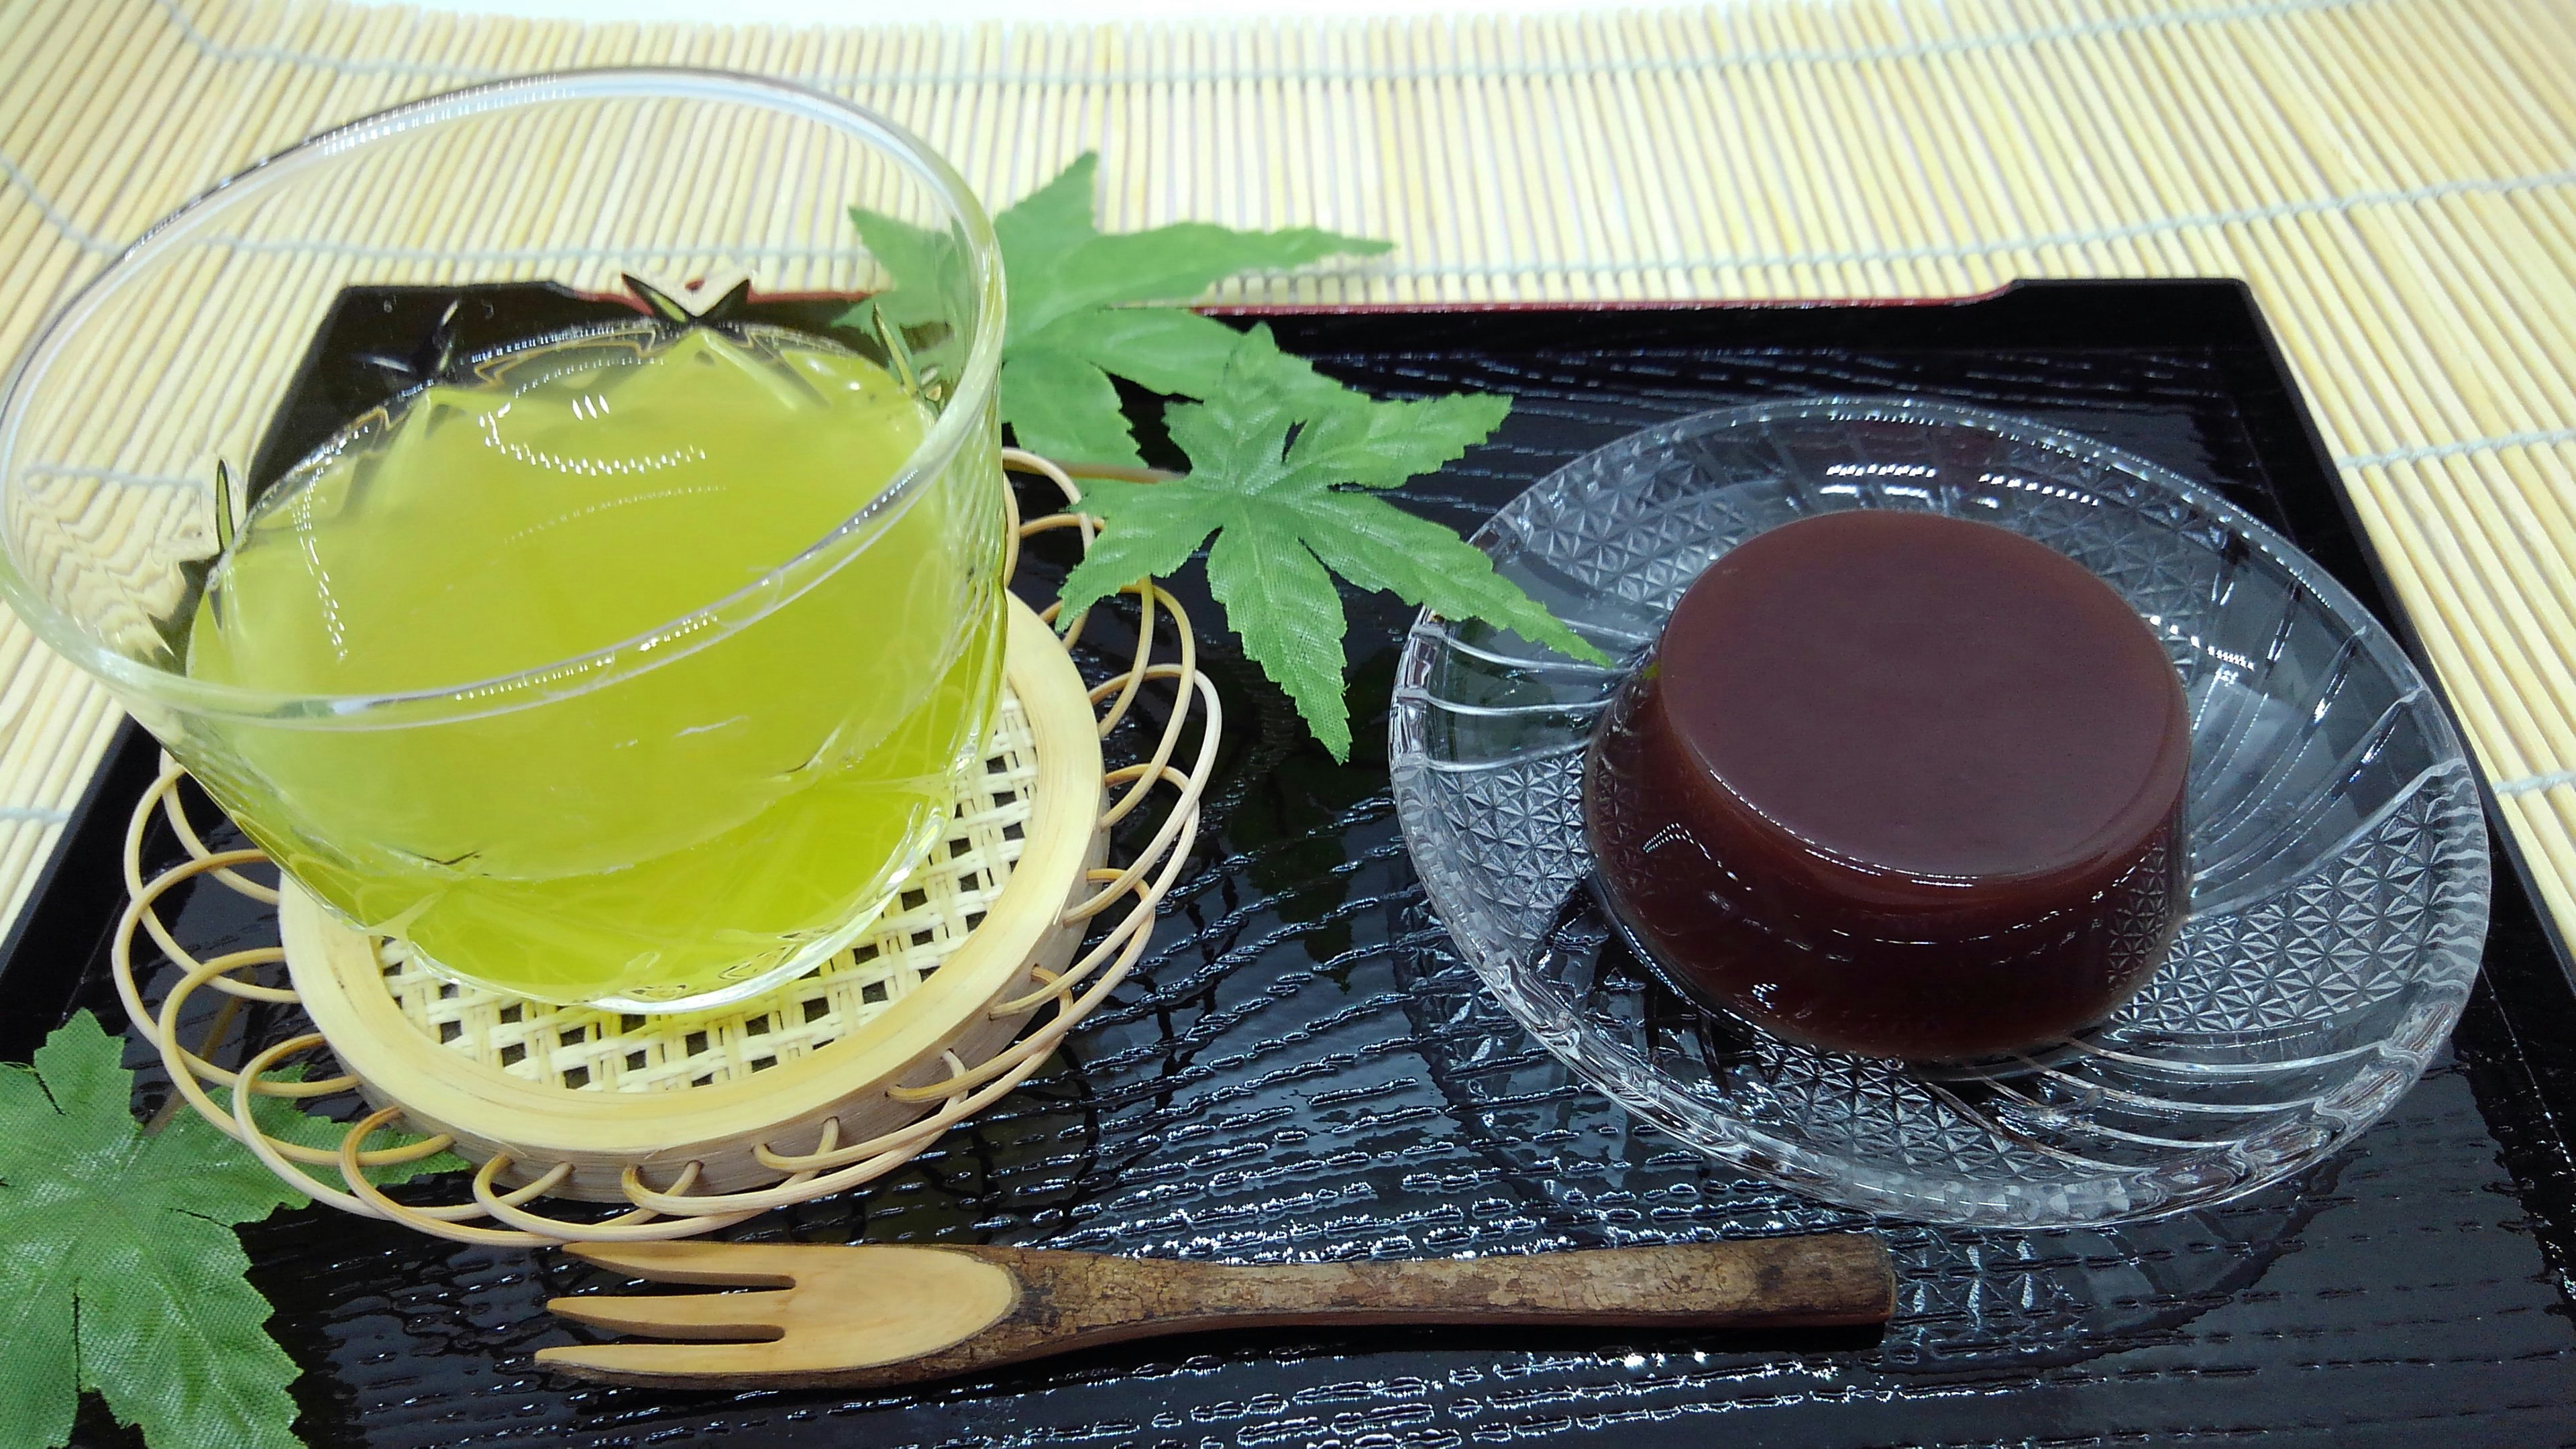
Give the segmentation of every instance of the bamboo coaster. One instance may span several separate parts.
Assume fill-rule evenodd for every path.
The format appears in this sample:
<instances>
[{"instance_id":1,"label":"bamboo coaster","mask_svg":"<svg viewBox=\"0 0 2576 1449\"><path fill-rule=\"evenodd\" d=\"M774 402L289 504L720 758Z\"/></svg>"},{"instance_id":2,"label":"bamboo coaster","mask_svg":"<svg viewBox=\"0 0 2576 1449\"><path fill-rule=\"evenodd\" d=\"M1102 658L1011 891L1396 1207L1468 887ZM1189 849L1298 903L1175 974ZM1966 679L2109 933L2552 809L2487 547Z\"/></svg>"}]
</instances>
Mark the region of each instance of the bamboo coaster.
<instances>
[{"instance_id":1,"label":"bamboo coaster","mask_svg":"<svg viewBox=\"0 0 2576 1449\"><path fill-rule=\"evenodd\" d=\"M291 882L272 889L239 874L260 852L210 850L179 808L173 764L137 806L126 840L128 906L113 953L117 987L191 1105L321 1202L459 1241L523 1244L679 1238L857 1185L889 1171L1027 1077L1142 956L1158 902L1186 861L1221 722L1213 686L1197 671L1187 615L1149 579L1127 589L1139 608L1136 649L1123 670L1089 686L1045 614L1012 600L1004 666L1006 697L982 774L961 791L950 828L870 934L815 973L716 1011L641 1016L535 1003L439 980L382 941L340 923ZM200 876L277 907L281 944L201 960L179 947L154 908L168 890ZM336 1149L311 1147L259 1130L254 1098L325 1098L355 1092L372 1109L347 1126ZM445 1149L477 1164L462 1201L425 1206L389 1198L363 1171ZM294 1007L312 1027L229 1066L216 1065L243 998ZM1105 769L1102 744L1152 684L1171 701L1140 762ZM1164 791L1170 798L1147 843L1123 865L1109 864L1112 828ZM168 819L191 858L146 881L140 845L156 811ZM182 973L158 1004L145 1002L132 948L139 929ZM185 1001L205 987L230 996L193 1052L177 1036ZM529 1205L541 1197L628 1205L620 1217L554 1216ZM342 1074L314 1081L279 1078L280 1066L325 1047ZM1013 453L1010 465L1050 476L1073 502L1079 490L1050 463ZM429 1135L401 1148L367 1150L367 1139L386 1126ZM1091 522L1068 512L1018 526L1017 537ZM291 985L267 985L245 975L283 962ZM1192 721L1200 738L1187 769L1173 760ZM298 1164L338 1171L343 1188L314 1181Z\"/></svg>"},{"instance_id":2,"label":"bamboo coaster","mask_svg":"<svg viewBox=\"0 0 2576 1449\"><path fill-rule=\"evenodd\" d=\"M703 1012L627 1016L520 1000L447 983L402 960L387 960L381 941L340 923L291 881L281 892L278 923L299 1004L373 1107L399 1105L411 1130L448 1133L469 1160L507 1159L496 1180L517 1187L569 1166L545 1191L585 1201L620 1201L627 1167L658 1183L694 1165L698 1192L728 1193L778 1180L758 1152L813 1153L827 1119L843 1141L861 1141L907 1124L923 1107L886 1089L926 1087L952 1074L944 1058L985 1062L1049 994L1031 994L1032 972L1061 975L1082 930L1062 917L1088 891L1083 874L1100 860L1101 747L1078 672L1047 626L1014 600L1005 666L1008 694L995 754L958 803L959 826L946 835L873 933L819 971L742 1003Z\"/></svg>"},{"instance_id":3,"label":"bamboo coaster","mask_svg":"<svg viewBox=\"0 0 2576 1449\"><path fill-rule=\"evenodd\" d=\"M311 1012L318 994L363 1010L377 994L361 971L372 966L405 1022L446 1051L436 1058L405 1054L417 1064L444 1068L448 1052L538 1087L595 1092L675 1091L740 1081L870 1029L896 1009L919 1010L910 997L953 959L998 903L1027 904L1028 895L1005 890L1027 851L1040 781L1036 733L1016 692L1006 692L980 778L962 792L948 830L868 935L818 970L730 1011L655 1018L524 1000L441 979L415 962L396 943L367 943L374 959L361 962L346 930L315 910L300 890L287 902L290 961L348 966L296 987ZM1060 763L1093 742L1058 738L1044 752L1059 777L1074 766ZM1061 943L1042 939L1040 964L1060 970ZM999 927L976 945L981 953L997 942ZM1056 777L1047 782L1059 796L1067 783ZM1077 725L1089 731L1087 709Z\"/></svg>"}]
</instances>

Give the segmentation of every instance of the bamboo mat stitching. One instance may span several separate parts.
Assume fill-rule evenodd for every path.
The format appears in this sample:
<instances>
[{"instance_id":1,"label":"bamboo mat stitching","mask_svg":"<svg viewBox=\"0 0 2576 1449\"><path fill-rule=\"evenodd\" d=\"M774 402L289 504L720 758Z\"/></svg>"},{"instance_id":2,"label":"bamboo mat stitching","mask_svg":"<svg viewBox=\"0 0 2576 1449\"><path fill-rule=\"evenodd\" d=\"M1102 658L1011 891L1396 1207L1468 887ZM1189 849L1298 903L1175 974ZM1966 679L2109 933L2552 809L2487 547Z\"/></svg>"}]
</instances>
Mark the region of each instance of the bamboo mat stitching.
<instances>
[{"instance_id":1,"label":"bamboo mat stitching","mask_svg":"<svg viewBox=\"0 0 2576 1449\"><path fill-rule=\"evenodd\" d=\"M2353 470L2452 457L2470 453L2508 448L2546 447L2576 441L2576 427L2512 433L2378 453L2338 457L2336 461L2342 467Z\"/></svg>"},{"instance_id":2,"label":"bamboo mat stitching","mask_svg":"<svg viewBox=\"0 0 2576 1449\"><path fill-rule=\"evenodd\" d=\"M2576 184L2576 167L2535 175L2451 180L2403 189L2377 189L2228 210L2165 216L2117 225L1950 244L1818 251L1589 259L1556 258L1497 264L1364 264L1346 269L1368 277L1417 278L1513 277L1537 271L1600 273L1841 265L1964 258L2057 247L2080 247L2192 229L2213 229L2311 216L2347 213L2362 207L2401 207L2466 195L2508 195ZM249 252L310 251L329 256L370 260L508 262L612 260L623 253L599 248L518 248L486 249L358 247L289 238L252 239L218 235L210 240ZM100 237L72 222L5 152L0 152L0 173L28 197L44 219L84 249L112 256L131 244ZM842 254L847 248L758 246L731 249L740 256L768 260L812 259ZM2362 455L2367 463L2440 455L2437 451ZM2549 442L2562 433L2515 434Z\"/></svg>"},{"instance_id":3,"label":"bamboo mat stitching","mask_svg":"<svg viewBox=\"0 0 2576 1449\"><path fill-rule=\"evenodd\" d=\"M1789 48L1680 57L1656 56L1565 61L1318 67L1263 66L1036 70L1007 68L788 73L798 79L828 86L942 87L996 84L1038 86L1427 80L1552 79L1611 74L1656 74L1775 64L1903 61L2038 44L2108 38L2185 25L2239 22L2377 7L2401 0L2269 0L2265 3L2187 9L1887 45ZM215 60L296 65L343 74L470 80L498 79L515 73L505 69L383 59L358 59L287 47L225 45L202 31L175 0L153 0L193 47Z\"/></svg>"},{"instance_id":4,"label":"bamboo mat stitching","mask_svg":"<svg viewBox=\"0 0 2576 1449\"><path fill-rule=\"evenodd\" d=\"M0 152L0 175L30 200L43 221L85 251L106 255L120 253L129 242L115 241L87 230L63 212L5 152Z\"/></svg>"}]
</instances>

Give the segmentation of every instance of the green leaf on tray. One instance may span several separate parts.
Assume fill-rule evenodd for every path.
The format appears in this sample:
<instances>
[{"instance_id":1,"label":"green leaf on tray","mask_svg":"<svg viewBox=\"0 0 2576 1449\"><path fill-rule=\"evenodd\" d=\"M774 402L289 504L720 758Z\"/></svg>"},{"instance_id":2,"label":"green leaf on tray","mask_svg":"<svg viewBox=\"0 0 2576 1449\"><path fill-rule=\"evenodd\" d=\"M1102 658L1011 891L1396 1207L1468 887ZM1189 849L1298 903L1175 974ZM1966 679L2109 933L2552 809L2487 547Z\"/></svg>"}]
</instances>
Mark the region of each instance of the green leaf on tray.
<instances>
[{"instance_id":1,"label":"green leaf on tray","mask_svg":"<svg viewBox=\"0 0 2576 1449\"><path fill-rule=\"evenodd\" d=\"M1187 478L1149 485L1090 478L1084 508L1110 526L1064 587L1065 619L1138 577L1171 572L1209 541L1209 585L1248 654L1285 691L1334 758L1347 760L1351 737L1343 688L1345 619L1333 574L1457 618L1478 618L1579 658L1606 662L1454 533L1368 494L1445 465L1488 436L1510 409L1507 398L1471 395L1382 403L1323 378L1257 327L1247 334L1183 308L1134 304L1184 301L1238 272L1292 268L1331 256L1380 254L1390 244L1302 227L1260 234L1189 222L1128 234L1101 234L1095 221L1096 155L1087 155L994 219L1009 294L998 403L1018 445L1071 465L1143 466L1114 378L1204 404L1167 408L1169 434L1193 464ZM891 325L903 340L935 329L939 298L953 293L964 252L955 239L855 207L850 216L892 283L841 320L863 330Z\"/></svg>"},{"instance_id":2,"label":"green leaf on tray","mask_svg":"<svg viewBox=\"0 0 2576 1449\"><path fill-rule=\"evenodd\" d=\"M1207 560L1209 585L1250 657L1288 694L1311 729L1336 759L1347 759L1351 736L1343 687L1345 618L1331 572L1455 619L1476 618L1586 661L1608 661L1494 569L1488 556L1445 527L1407 513L1375 493L1447 464L1490 435L1510 410L1508 398L1474 394L1382 402L1333 382L1278 348L1265 326L1241 335L1202 404L1173 406L1166 412L1171 435L1193 464L1188 476L1155 484L1086 479L1083 508L1107 527L1061 590L1066 621L1128 582L1178 569L1213 534Z\"/></svg>"},{"instance_id":3,"label":"green leaf on tray","mask_svg":"<svg viewBox=\"0 0 2576 1449\"><path fill-rule=\"evenodd\" d=\"M180 1110L159 1133L146 1133L131 1114L132 1076L120 1063L121 1043L84 1010L50 1035L29 1067L0 1063L0 1366L0 1449L48 1449L68 1442L80 1389L99 1391L118 1422L139 1425L154 1449L262 1449L293 1446L294 1402L285 1389L299 1370L262 1328L271 1306L243 1277L250 1263L230 1225L263 1219L276 1208L309 1201L192 1111ZM264 1098L259 1117L274 1133L324 1145L340 1136L329 1124L307 1121L288 1103ZM441 1154L388 1172L399 1177L465 1165Z\"/></svg>"},{"instance_id":4,"label":"green leaf on tray","mask_svg":"<svg viewBox=\"0 0 2576 1449\"><path fill-rule=\"evenodd\" d=\"M1019 446L1068 462L1142 466L1111 376L1123 377L1159 393L1203 397L1214 387L1239 334L1224 324L1178 307L1139 307L1134 304L1187 302L1215 283L1243 272L1295 268L1338 254L1371 255L1389 250L1390 243L1304 228L1248 233L1191 221L1134 233L1102 234L1094 219L1097 154L1085 154L1049 183L997 216L994 223L1008 288L1008 323L1002 358L999 410ZM894 285L843 319L857 326L878 314L899 327L918 327L939 315L935 299L952 294L964 253L950 237L855 207L851 218Z\"/></svg>"}]
</instances>

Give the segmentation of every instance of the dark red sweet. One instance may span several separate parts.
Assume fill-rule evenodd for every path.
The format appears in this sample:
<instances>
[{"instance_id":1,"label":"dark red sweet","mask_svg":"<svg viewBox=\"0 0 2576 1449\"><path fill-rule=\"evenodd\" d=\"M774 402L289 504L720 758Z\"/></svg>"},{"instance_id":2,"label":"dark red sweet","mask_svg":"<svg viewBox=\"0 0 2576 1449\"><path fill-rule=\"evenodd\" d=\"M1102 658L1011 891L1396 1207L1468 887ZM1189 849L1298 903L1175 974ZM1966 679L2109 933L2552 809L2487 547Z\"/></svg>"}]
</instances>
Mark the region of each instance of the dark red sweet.
<instances>
[{"instance_id":1,"label":"dark red sweet","mask_svg":"<svg viewBox=\"0 0 2576 1449\"><path fill-rule=\"evenodd\" d=\"M2187 903L2182 811L2191 732L2180 681L2156 637L2114 590L2072 559L2000 527L1928 514L1869 509L1810 517L1764 533L1723 555L1683 596L1648 666L1621 692L1590 746L1585 791L1587 824L1609 905L1676 983L1790 1038L1833 1049L1916 1060L1973 1058L2042 1044L2105 1017L2141 987L2166 953Z\"/></svg>"}]
</instances>

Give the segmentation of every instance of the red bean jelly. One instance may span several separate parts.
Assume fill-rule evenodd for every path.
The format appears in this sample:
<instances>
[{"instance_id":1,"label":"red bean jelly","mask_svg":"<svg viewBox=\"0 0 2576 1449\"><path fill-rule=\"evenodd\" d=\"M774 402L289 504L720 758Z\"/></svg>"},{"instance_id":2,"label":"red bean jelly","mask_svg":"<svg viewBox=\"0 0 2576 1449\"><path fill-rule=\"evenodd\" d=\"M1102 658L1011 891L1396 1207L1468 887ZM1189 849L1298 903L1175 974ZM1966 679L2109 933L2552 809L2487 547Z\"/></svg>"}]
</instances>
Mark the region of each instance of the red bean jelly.
<instances>
[{"instance_id":1,"label":"red bean jelly","mask_svg":"<svg viewBox=\"0 0 2576 1449\"><path fill-rule=\"evenodd\" d=\"M2104 1018L2143 986L2169 948L2188 902L2182 814L2190 735L2185 695L2158 639L2112 588L2070 558L1997 526L1929 514L1865 509L1810 517L1759 535L1722 556L1685 593L1647 666L1624 687L1590 743L1585 786L1587 826L1609 908L1673 982L1790 1039L1829 1049L1911 1060L1964 1060L2038 1046Z\"/></svg>"}]
</instances>

